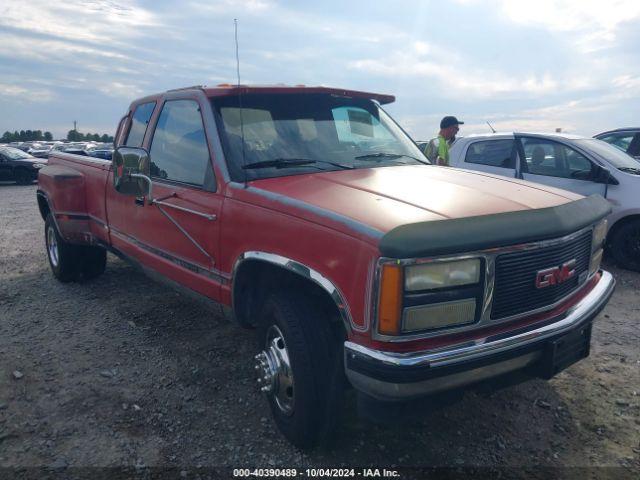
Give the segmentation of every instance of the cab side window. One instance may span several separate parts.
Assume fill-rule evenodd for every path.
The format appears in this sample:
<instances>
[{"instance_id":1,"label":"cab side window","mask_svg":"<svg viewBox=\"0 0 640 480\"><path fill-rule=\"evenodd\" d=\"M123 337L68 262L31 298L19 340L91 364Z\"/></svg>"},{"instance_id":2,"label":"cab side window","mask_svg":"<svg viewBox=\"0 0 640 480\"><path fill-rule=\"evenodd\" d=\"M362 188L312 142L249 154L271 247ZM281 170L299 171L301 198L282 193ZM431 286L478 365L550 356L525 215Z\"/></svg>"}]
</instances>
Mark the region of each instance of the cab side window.
<instances>
[{"instance_id":1,"label":"cab side window","mask_svg":"<svg viewBox=\"0 0 640 480\"><path fill-rule=\"evenodd\" d=\"M153 136L150 152L150 172L153 177L183 183L194 186L202 186L210 159L203 123L198 103L191 100L174 100L165 102Z\"/></svg>"},{"instance_id":2,"label":"cab side window","mask_svg":"<svg viewBox=\"0 0 640 480\"><path fill-rule=\"evenodd\" d=\"M135 109L131 122L131 124L125 144L126 146L135 147L140 147L142 146L147 127L155 107L156 103L154 102L151 102L139 105Z\"/></svg>"},{"instance_id":3,"label":"cab side window","mask_svg":"<svg viewBox=\"0 0 640 480\"><path fill-rule=\"evenodd\" d=\"M516 159L516 154L515 141L511 139L504 139L502 140L494 140L475 142L468 147L465 158L466 163L480 164L495 167L515 169Z\"/></svg>"},{"instance_id":4,"label":"cab side window","mask_svg":"<svg viewBox=\"0 0 640 480\"><path fill-rule=\"evenodd\" d=\"M523 171L535 175L540 175L581 180L592 180L595 172L592 162L583 155L575 150L567 146L557 142L544 139L532 138L524 138L522 141L525 158L525 162L523 162Z\"/></svg>"}]
</instances>

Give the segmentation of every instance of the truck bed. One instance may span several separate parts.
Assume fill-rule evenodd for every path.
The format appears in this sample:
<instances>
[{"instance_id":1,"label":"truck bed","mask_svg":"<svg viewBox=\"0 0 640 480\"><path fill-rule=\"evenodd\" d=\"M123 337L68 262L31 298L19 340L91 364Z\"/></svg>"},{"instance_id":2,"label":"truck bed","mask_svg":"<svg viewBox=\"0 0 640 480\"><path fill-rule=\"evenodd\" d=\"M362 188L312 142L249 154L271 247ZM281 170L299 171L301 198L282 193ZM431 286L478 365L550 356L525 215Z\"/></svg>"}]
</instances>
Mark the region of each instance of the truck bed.
<instances>
[{"instance_id":1,"label":"truck bed","mask_svg":"<svg viewBox=\"0 0 640 480\"><path fill-rule=\"evenodd\" d=\"M105 197L107 183L110 179L111 161L90 157L61 152L50 155L47 167L40 170L38 178L38 194L46 199L47 206L39 205L44 217L50 208L61 234L69 241L75 243L110 243Z\"/></svg>"}]
</instances>

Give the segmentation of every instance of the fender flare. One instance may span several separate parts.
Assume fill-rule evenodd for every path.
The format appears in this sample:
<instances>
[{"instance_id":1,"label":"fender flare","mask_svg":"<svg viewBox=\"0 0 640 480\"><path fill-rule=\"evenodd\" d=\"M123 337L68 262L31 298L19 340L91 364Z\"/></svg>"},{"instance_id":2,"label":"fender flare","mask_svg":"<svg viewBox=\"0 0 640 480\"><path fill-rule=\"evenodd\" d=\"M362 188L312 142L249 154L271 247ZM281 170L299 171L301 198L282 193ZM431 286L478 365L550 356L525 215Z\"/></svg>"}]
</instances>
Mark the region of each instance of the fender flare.
<instances>
[{"instance_id":1,"label":"fender flare","mask_svg":"<svg viewBox=\"0 0 640 480\"><path fill-rule=\"evenodd\" d=\"M232 273L231 290L232 304L235 303L234 291L238 268L246 261L259 261L271 264L277 266L311 281L323 289L330 296L336 307L347 332L351 332L352 329L358 329L358 326L354 324L348 305L343 294L334 283L319 272L298 261L276 254L258 251L248 251L241 254L235 262Z\"/></svg>"}]
</instances>

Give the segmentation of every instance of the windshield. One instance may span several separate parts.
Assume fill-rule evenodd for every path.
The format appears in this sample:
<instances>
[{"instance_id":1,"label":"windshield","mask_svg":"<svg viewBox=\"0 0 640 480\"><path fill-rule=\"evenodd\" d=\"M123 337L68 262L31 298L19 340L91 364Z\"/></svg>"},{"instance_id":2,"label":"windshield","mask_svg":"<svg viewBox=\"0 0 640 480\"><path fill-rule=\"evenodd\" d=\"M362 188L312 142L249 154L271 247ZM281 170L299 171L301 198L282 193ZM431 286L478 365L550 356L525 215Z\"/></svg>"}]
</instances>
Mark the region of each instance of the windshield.
<instances>
[{"instance_id":1,"label":"windshield","mask_svg":"<svg viewBox=\"0 0 640 480\"><path fill-rule=\"evenodd\" d=\"M584 148L594 153L610 163L617 169L628 168L636 169L640 168L640 162L639 162L629 155L615 147L601 140L595 139L584 139L580 140L577 140L577 143Z\"/></svg>"},{"instance_id":2,"label":"windshield","mask_svg":"<svg viewBox=\"0 0 640 480\"><path fill-rule=\"evenodd\" d=\"M239 181L322 171L395 165L429 163L415 145L377 104L370 100L322 94L248 94L241 97L236 96L213 98L212 103L221 127L221 135L232 179Z\"/></svg>"},{"instance_id":3,"label":"windshield","mask_svg":"<svg viewBox=\"0 0 640 480\"><path fill-rule=\"evenodd\" d=\"M10 147L0 147L0 153L11 160L17 160L29 158L33 158L33 156L18 149Z\"/></svg>"}]
</instances>

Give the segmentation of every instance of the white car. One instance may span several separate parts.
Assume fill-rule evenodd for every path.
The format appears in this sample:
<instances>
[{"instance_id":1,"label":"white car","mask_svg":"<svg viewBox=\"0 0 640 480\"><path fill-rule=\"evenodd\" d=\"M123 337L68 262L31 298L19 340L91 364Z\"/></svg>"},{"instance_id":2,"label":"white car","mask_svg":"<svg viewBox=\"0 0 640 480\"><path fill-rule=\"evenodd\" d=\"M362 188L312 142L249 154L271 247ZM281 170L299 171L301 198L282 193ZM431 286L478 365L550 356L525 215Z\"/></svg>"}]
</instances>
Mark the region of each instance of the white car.
<instances>
[{"instance_id":1,"label":"white car","mask_svg":"<svg viewBox=\"0 0 640 480\"><path fill-rule=\"evenodd\" d=\"M625 268L640 272L640 178L640 162L609 144L598 139L561 134L515 133L490 133L459 138L450 149L450 163L452 167L468 169L522 179L575 192L584 195L599 194L608 199L614 210L608 218L608 250L618 264Z\"/></svg>"}]
</instances>

